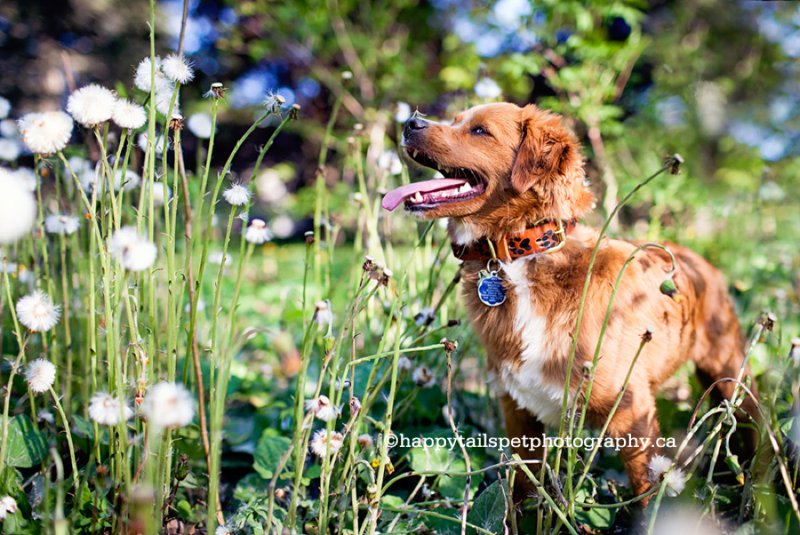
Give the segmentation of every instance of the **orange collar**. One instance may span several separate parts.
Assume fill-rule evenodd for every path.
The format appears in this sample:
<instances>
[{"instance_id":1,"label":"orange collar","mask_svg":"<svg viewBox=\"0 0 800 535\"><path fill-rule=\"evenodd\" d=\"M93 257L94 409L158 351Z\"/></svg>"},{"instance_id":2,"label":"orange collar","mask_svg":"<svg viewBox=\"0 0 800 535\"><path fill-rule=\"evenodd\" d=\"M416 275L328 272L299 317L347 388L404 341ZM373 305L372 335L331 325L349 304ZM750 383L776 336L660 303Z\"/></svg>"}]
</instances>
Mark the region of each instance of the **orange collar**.
<instances>
[{"instance_id":1,"label":"orange collar","mask_svg":"<svg viewBox=\"0 0 800 535\"><path fill-rule=\"evenodd\" d=\"M451 244L454 255L460 260L473 260L488 261L495 257L501 261L506 262L522 257L547 252L554 252L562 248L566 243L566 236L577 226L577 219L570 220L541 220L521 233L512 235L504 235L497 241L486 239L464 245Z\"/></svg>"}]
</instances>

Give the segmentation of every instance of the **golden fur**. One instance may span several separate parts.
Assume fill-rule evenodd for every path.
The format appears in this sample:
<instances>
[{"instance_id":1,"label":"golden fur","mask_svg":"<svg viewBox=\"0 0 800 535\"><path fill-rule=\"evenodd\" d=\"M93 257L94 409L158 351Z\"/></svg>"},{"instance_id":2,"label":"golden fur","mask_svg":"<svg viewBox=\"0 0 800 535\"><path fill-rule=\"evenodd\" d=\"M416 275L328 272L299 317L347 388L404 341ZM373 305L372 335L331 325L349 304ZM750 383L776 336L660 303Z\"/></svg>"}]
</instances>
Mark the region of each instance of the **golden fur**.
<instances>
[{"instance_id":1,"label":"golden fur","mask_svg":"<svg viewBox=\"0 0 800 535\"><path fill-rule=\"evenodd\" d=\"M683 298L675 301L658 290L671 266L667 253L657 249L643 249L625 273L603 342L587 412L588 421L600 426L607 418L646 328L653 328L653 339L645 346L607 433L614 437L637 436L655 440L660 434L655 402L656 389L683 363L691 359L706 381L738 375L743 356L743 337L721 274L700 256L685 248L669 243L679 266L674 280ZM579 143L556 116L531 105L521 108L511 103L481 105L456 115L452 124L416 120L418 128L405 128L404 145L407 152L430 166L465 169L484 183L484 194L462 202L445 203L417 214L426 219L449 217L451 239L457 242L499 237L519 232L541 219L578 219L593 207L593 196L584 184L584 169ZM589 227L578 226L560 251L525 259L524 275L528 282L531 303L523 309L547 320L539 342L546 355L536 382L554 387L564 386L572 336L591 254L599 233ZM490 371L522 370L522 334L513 328L520 298L506 279L508 301L493 309L479 302L475 289L483 262L467 261L462 268L463 294L472 324L487 351ZM570 380L572 390L579 388L585 362L591 363L614 283L635 243L605 238L596 259ZM544 426L505 392L500 399L510 436L541 436ZM634 493L641 494L649 488L648 462L659 449L625 449L621 453ZM734 384L724 383L718 387L723 395L729 396ZM525 458L540 458L541 452L518 451Z\"/></svg>"}]
</instances>

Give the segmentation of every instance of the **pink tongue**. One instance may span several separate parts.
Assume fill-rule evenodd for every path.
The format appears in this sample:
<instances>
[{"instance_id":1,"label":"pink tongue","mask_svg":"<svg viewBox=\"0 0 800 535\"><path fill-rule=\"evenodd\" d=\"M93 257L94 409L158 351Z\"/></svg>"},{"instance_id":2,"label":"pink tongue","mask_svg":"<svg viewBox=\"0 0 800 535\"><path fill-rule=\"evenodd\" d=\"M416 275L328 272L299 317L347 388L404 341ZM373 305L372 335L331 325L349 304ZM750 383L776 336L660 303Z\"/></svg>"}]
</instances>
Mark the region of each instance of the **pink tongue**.
<instances>
[{"instance_id":1,"label":"pink tongue","mask_svg":"<svg viewBox=\"0 0 800 535\"><path fill-rule=\"evenodd\" d=\"M397 188L386 193L382 201L382 207L387 210L392 211L405 200L413 196L417 193L426 193L463 186L468 181L461 179L455 179L443 178L411 183Z\"/></svg>"}]
</instances>

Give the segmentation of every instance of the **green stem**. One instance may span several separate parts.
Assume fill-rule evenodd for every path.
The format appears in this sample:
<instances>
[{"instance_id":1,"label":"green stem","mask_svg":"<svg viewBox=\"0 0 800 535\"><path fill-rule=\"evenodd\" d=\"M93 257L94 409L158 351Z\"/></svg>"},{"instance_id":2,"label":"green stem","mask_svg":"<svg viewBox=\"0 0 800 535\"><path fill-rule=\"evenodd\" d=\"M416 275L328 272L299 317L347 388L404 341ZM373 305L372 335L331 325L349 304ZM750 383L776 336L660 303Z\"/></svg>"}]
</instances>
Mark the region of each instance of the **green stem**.
<instances>
[{"instance_id":1,"label":"green stem","mask_svg":"<svg viewBox=\"0 0 800 535\"><path fill-rule=\"evenodd\" d=\"M49 391L52 397L58 413L61 417L67 440L73 474L73 482L76 492L76 496L80 486L79 474L69 422L56 393L52 387L50 387Z\"/></svg>"}]
</instances>

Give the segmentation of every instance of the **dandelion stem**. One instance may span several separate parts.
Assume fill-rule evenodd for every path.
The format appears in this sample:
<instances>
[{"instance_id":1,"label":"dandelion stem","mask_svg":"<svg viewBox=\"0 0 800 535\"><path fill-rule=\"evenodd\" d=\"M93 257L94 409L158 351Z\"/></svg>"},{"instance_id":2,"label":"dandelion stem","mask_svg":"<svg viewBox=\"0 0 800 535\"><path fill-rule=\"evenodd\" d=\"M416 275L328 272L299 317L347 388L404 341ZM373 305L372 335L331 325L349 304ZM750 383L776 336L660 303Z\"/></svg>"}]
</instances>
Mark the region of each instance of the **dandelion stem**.
<instances>
[{"instance_id":1,"label":"dandelion stem","mask_svg":"<svg viewBox=\"0 0 800 535\"><path fill-rule=\"evenodd\" d=\"M56 393L52 386L49 389L57 411L61 417L66 436L70 457L74 488L75 486L76 496L80 486L79 472L76 460L75 451L72 439L70 424Z\"/></svg>"}]
</instances>

